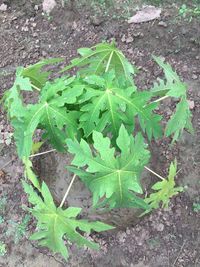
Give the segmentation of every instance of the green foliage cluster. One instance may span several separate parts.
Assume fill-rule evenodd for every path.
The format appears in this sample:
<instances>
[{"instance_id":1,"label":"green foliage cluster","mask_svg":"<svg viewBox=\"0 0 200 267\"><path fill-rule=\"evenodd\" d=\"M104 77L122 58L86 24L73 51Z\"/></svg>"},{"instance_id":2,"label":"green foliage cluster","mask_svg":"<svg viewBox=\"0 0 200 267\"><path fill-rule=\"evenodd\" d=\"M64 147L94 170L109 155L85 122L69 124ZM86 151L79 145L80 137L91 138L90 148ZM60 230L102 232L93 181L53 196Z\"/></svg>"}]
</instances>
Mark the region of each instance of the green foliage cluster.
<instances>
[{"instance_id":1,"label":"green foliage cluster","mask_svg":"<svg viewBox=\"0 0 200 267\"><path fill-rule=\"evenodd\" d=\"M196 5L193 7L189 7L188 5L184 4L180 7L179 12L179 16L183 17L183 18L187 19L191 22L194 17L200 17L200 6Z\"/></svg>"},{"instance_id":2,"label":"green foliage cluster","mask_svg":"<svg viewBox=\"0 0 200 267\"><path fill-rule=\"evenodd\" d=\"M144 2L157 5L161 5L165 4L163 5L176 4L180 4L194 6L197 4L197 5L200 4L200 1L198 0L189 0L191 1L185 0L177 0L175 1L171 0L167 0L164 2L161 0L145 0Z\"/></svg>"},{"instance_id":3,"label":"green foliage cluster","mask_svg":"<svg viewBox=\"0 0 200 267\"><path fill-rule=\"evenodd\" d=\"M200 210L200 203L193 203L193 208L194 212L199 212Z\"/></svg>"},{"instance_id":4,"label":"green foliage cluster","mask_svg":"<svg viewBox=\"0 0 200 267\"><path fill-rule=\"evenodd\" d=\"M5 195L1 197L0 200L0 214L4 215L4 214L6 210L7 200L7 196Z\"/></svg>"},{"instance_id":5,"label":"green foliage cluster","mask_svg":"<svg viewBox=\"0 0 200 267\"><path fill-rule=\"evenodd\" d=\"M178 194L178 193L183 191L183 187L175 187L175 181L174 179L176 175L177 171L177 163L175 159L175 162L170 164L168 179L161 179L163 180L156 183L152 186L152 189L157 192L150 194L150 196L145 199L145 202L149 204L152 210L153 209L159 208L159 204L162 203L162 208L166 208L168 207L170 198Z\"/></svg>"},{"instance_id":6,"label":"green foliage cluster","mask_svg":"<svg viewBox=\"0 0 200 267\"><path fill-rule=\"evenodd\" d=\"M41 192L43 199L40 198L31 185L26 184L28 183L23 182L23 186L25 191L29 196L30 203L34 205L34 209L29 209L38 221L38 232L34 233L31 237L32 240L40 240L40 245L45 246L51 249L55 252L60 252L65 259L69 258L68 257L68 252L65 243L64 239L68 239L69 241L77 243L80 247L85 245L90 248L97 249L98 245L96 243L89 241L80 234L77 230L78 229L84 232L90 233L91 229L95 230L97 232L113 229L113 227L100 222L89 222L86 220L77 220L76 218L79 214L82 208L70 207L64 210L60 207L57 208L54 203L50 191L44 182L41 187Z\"/></svg>"},{"instance_id":7,"label":"green foliage cluster","mask_svg":"<svg viewBox=\"0 0 200 267\"><path fill-rule=\"evenodd\" d=\"M2 241L0 241L0 256L5 256L7 252L6 244Z\"/></svg>"},{"instance_id":8,"label":"green foliage cluster","mask_svg":"<svg viewBox=\"0 0 200 267\"><path fill-rule=\"evenodd\" d=\"M6 235L8 236L12 236L15 244L18 244L27 233L28 224L29 224L31 218L30 215L26 214L22 219L21 222L18 222L11 220L8 221L9 227L7 231L6 230Z\"/></svg>"},{"instance_id":9,"label":"green foliage cluster","mask_svg":"<svg viewBox=\"0 0 200 267\"><path fill-rule=\"evenodd\" d=\"M38 222L38 232L33 235L32 239L39 240L41 245L46 246L55 252L61 253L66 260L68 256L68 252L65 246L65 240L97 249L97 245L83 237L82 232L89 233L92 229L97 232L111 229L114 227L98 222L89 222L85 220L79 220L77 217L82 210L78 207L69 207L65 209L56 206L46 184L40 182L32 169L32 164L29 158L34 149L33 136L36 129L43 129L42 142L49 142L57 151L74 154L74 158L68 170L78 176L92 194L94 208L103 207L107 209L120 208L137 208L146 213L160 206L166 207L171 197L182 191L182 187L176 188L174 179L177 169L176 162L171 164L168 178L154 184L152 190L157 191L145 198L143 194L143 187L141 183L141 173L148 163L151 156L145 140L157 139L165 136L172 138L172 142L176 142L185 128L192 133L191 114L187 100L187 87L173 70L171 66L158 57L154 57L155 62L163 69L166 78L157 80L150 90L140 90L135 86L133 78L137 69L125 57L121 51L116 48L115 44L102 43L89 48L78 49L79 57L72 60L70 64L62 69L58 78L48 79L51 73L43 70L44 66L59 63L60 59L45 60L25 68L17 68L15 83L11 89L7 91L3 99L5 107L14 130L14 136L17 147L18 154L25 166L25 175L33 185L23 182L24 191L29 195L29 200L33 207L30 211L36 218ZM156 112L161 101L169 97L174 98L178 103L173 114L163 130L162 117ZM33 104L26 103L23 98L23 91L37 91L37 102ZM69 75L72 69L76 69L76 75ZM33 189L36 188L39 194Z\"/></svg>"},{"instance_id":10,"label":"green foliage cluster","mask_svg":"<svg viewBox=\"0 0 200 267\"><path fill-rule=\"evenodd\" d=\"M146 148L146 145L141 134L137 134L135 138L131 135L128 134L124 126L122 125L119 131L119 135L116 140L116 143L121 153L116 153L115 149L111 146L109 137L104 137L101 133L94 131L93 134L93 144L94 150L92 151L86 141L82 139L80 143L67 138L67 143L70 153L75 154L72 164L78 168L73 167L69 167L69 170L77 174L90 190L93 195L93 204L95 207L100 200L102 202L97 206L107 205L111 208L128 207L133 207L147 209L149 208L142 199L138 198L135 194L142 194L143 190L140 184L139 178L144 166L148 161L150 156L149 152ZM83 169L87 166L86 170Z\"/></svg>"}]
</instances>

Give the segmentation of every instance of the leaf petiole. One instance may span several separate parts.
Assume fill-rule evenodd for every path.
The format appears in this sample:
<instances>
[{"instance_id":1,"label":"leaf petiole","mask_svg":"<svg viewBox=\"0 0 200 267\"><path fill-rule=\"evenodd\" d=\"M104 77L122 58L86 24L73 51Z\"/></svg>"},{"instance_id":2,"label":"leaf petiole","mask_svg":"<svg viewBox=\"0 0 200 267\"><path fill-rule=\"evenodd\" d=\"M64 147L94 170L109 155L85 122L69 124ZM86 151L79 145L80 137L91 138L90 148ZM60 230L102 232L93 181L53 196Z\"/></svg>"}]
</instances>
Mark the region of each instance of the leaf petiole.
<instances>
[{"instance_id":1,"label":"leaf petiole","mask_svg":"<svg viewBox=\"0 0 200 267\"><path fill-rule=\"evenodd\" d=\"M146 166L144 166L144 168L156 176L162 180L165 180L165 178L161 176Z\"/></svg>"},{"instance_id":2,"label":"leaf petiole","mask_svg":"<svg viewBox=\"0 0 200 267\"><path fill-rule=\"evenodd\" d=\"M61 208L63 206L66 199L72 186L74 181L76 177L76 174L74 174L70 183L64 196L59 207Z\"/></svg>"},{"instance_id":3,"label":"leaf petiole","mask_svg":"<svg viewBox=\"0 0 200 267\"><path fill-rule=\"evenodd\" d=\"M46 151L35 154L29 156L29 158L31 158L45 154L50 153L56 151L56 149L53 149Z\"/></svg>"},{"instance_id":4,"label":"leaf petiole","mask_svg":"<svg viewBox=\"0 0 200 267\"><path fill-rule=\"evenodd\" d=\"M32 84L31 85L32 87L38 91L42 90L36 86Z\"/></svg>"},{"instance_id":5,"label":"leaf petiole","mask_svg":"<svg viewBox=\"0 0 200 267\"><path fill-rule=\"evenodd\" d=\"M166 95L153 101L143 106L143 108L151 104L160 102L160 101L164 100L169 97L171 96Z\"/></svg>"},{"instance_id":6,"label":"leaf petiole","mask_svg":"<svg viewBox=\"0 0 200 267\"><path fill-rule=\"evenodd\" d=\"M170 96L166 95L158 99L156 99L156 100L151 102L150 104L159 102L169 97Z\"/></svg>"}]
</instances>

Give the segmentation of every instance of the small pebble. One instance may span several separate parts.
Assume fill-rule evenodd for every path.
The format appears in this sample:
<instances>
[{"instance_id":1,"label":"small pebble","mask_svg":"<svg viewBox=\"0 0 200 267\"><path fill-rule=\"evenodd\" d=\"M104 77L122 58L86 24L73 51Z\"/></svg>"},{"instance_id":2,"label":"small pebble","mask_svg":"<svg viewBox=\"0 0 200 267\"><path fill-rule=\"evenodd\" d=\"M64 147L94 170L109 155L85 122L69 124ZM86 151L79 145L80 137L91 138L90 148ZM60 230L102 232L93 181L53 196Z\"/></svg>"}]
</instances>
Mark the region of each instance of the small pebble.
<instances>
[{"instance_id":1,"label":"small pebble","mask_svg":"<svg viewBox=\"0 0 200 267\"><path fill-rule=\"evenodd\" d=\"M195 73L194 75L193 73L192 78L194 80L198 79L198 77Z\"/></svg>"},{"instance_id":2,"label":"small pebble","mask_svg":"<svg viewBox=\"0 0 200 267\"><path fill-rule=\"evenodd\" d=\"M157 225L156 226L157 231L162 232L164 229L164 224L160 223Z\"/></svg>"},{"instance_id":3,"label":"small pebble","mask_svg":"<svg viewBox=\"0 0 200 267\"><path fill-rule=\"evenodd\" d=\"M7 9L7 5L3 3L3 4L0 5L0 11L6 11Z\"/></svg>"},{"instance_id":4,"label":"small pebble","mask_svg":"<svg viewBox=\"0 0 200 267\"><path fill-rule=\"evenodd\" d=\"M184 72L188 72L188 66L186 65L185 64L182 68L182 69Z\"/></svg>"},{"instance_id":5,"label":"small pebble","mask_svg":"<svg viewBox=\"0 0 200 267\"><path fill-rule=\"evenodd\" d=\"M29 30L27 26L25 26L21 28L21 31L28 32L28 30Z\"/></svg>"},{"instance_id":6,"label":"small pebble","mask_svg":"<svg viewBox=\"0 0 200 267\"><path fill-rule=\"evenodd\" d=\"M167 23L163 21L160 21L158 24L158 25L166 28L167 27L168 27Z\"/></svg>"},{"instance_id":7,"label":"small pebble","mask_svg":"<svg viewBox=\"0 0 200 267\"><path fill-rule=\"evenodd\" d=\"M188 102L190 110L193 110L195 106L194 101L192 100L188 100Z\"/></svg>"},{"instance_id":8,"label":"small pebble","mask_svg":"<svg viewBox=\"0 0 200 267\"><path fill-rule=\"evenodd\" d=\"M103 19L95 16L93 17L91 17L91 24L95 26L99 26L101 23L102 25Z\"/></svg>"},{"instance_id":9,"label":"small pebble","mask_svg":"<svg viewBox=\"0 0 200 267\"><path fill-rule=\"evenodd\" d=\"M122 42L126 42L126 38L124 34L121 39Z\"/></svg>"},{"instance_id":10,"label":"small pebble","mask_svg":"<svg viewBox=\"0 0 200 267\"><path fill-rule=\"evenodd\" d=\"M39 6L37 5L35 5L34 10L37 11L39 10Z\"/></svg>"},{"instance_id":11,"label":"small pebble","mask_svg":"<svg viewBox=\"0 0 200 267\"><path fill-rule=\"evenodd\" d=\"M134 53L133 48L131 48L126 51L130 54L133 54Z\"/></svg>"},{"instance_id":12,"label":"small pebble","mask_svg":"<svg viewBox=\"0 0 200 267\"><path fill-rule=\"evenodd\" d=\"M135 40L130 36L125 40L127 44L133 42Z\"/></svg>"}]
</instances>

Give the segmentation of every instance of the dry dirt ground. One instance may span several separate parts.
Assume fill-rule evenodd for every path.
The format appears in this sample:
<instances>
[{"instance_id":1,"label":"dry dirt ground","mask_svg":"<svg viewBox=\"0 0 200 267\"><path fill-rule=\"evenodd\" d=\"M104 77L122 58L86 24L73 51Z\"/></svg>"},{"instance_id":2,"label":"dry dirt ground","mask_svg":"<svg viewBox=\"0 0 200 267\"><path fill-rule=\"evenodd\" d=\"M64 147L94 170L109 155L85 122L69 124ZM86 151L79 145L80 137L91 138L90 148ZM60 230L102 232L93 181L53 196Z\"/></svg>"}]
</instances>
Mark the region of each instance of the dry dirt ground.
<instances>
[{"instance_id":1,"label":"dry dirt ground","mask_svg":"<svg viewBox=\"0 0 200 267\"><path fill-rule=\"evenodd\" d=\"M124 18L114 19L110 16L105 18L101 13L95 18L92 9L86 7L78 10L61 9L60 7L54 10L51 17L43 16L40 1L7 1L8 9L4 12L0 11L0 96L2 97L4 91L10 87L13 81L15 68L20 65L26 66L43 58L65 56L67 63L76 53L76 49L85 46L90 46L102 40L109 41L114 38L119 46L127 56L131 62L139 66L141 71L136 78L136 82L140 88L148 88L161 73L151 58L151 54L160 55L170 62L189 87L188 96L191 103L195 132L194 137L184 132L180 143L170 148L169 144L170 140L165 139L157 145L158 149L157 154L159 161L152 163L153 168L164 175L171 160L176 156L181 170L178 175L177 183L181 185L187 185L186 191L173 199L168 210L158 210L147 216L136 225L104 234L93 234L89 237L99 242L101 248L98 252L85 249L79 249L73 245L69 246L70 256L69 262L65 263L58 255L52 255L47 249L38 247L37 243L32 242L27 239L34 230L35 224L21 206L28 203L21 186L20 179L23 175L23 170L21 164L17 159L14 144L0 146L0 241L5 243L7 251L4 256L0 256L0 266L17 267L59 267L63 266L100 267L195 267L200 266L200 213L194 211L193 203L200 202L200 48L200 18L194 18L190 21L177 17L179 4L175 5L168 4L162 7L161 19L156 21L136 25L128 24ZM0 123L2 136L12 131L1 108ZM165 105L165 117L170 116L173 108L173 102L167 101L162 105Z\"/></svg>"}]
</instances>

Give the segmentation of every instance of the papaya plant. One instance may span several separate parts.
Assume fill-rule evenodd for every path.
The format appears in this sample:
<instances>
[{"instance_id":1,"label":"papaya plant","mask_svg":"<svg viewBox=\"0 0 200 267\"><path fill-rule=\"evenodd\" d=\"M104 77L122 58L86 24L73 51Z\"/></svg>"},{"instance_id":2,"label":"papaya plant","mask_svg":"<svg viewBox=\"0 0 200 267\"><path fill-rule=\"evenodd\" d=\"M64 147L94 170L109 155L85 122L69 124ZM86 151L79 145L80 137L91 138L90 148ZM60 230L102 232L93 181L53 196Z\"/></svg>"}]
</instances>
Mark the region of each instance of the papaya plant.
<instances>
[{"instance_id":1,"label":"papaya plant","mask_svg":"<svg viewBox=\"0 0 200 267\"><path fill-rule=\"evenodd\" d=\"M79 57L72 60L70 64L59 71L57 77L52 79L50 71L44 71L42 67L59 63L63 59L52 59L41 61L25 68L21 67L17 69L15 81L11 89L7 90L3 98L3 103L14 130L14 137L19 157L24 163L26 180L22 180L23 186L33 207L29 210L38 221L37 230L30 239L39 241L42 246L46 246L54 252L61 253L64 258L68 259L68 251L65 245L66 241L74 242L81 246L85 246L96 249L98 245L86 239L81 233L93 230L99 232L115 228L99 221L91 222L77 217L81 211L81 207L71 207L63 208L64 203L76 177L79 177L92 194L93 198L93 208L103 208L107 209L120 208L141 209L141 216L161 206L166 208L171 197L183 191L183 187L176 187L175 180L177 169L176 161L170 165L168 178L164 178L148 167L151 154L148 149L147 140L157 139L165 136L172 139L172 143L177 141L184 129L192 133L191 114L187 100L187 86L179 77L169 64L164 62L161 58L152 56L156 63L162 68L165 75L165 79L158 79L150 90L139 90L134 83L137 68L130 63L114 43L101 43L89 48L78 48ZM60 205L56 206L47 185L36 176L32 167L31 154L37 146L33 141L34 134L37 129L41 129L43 134L38 149L43 143L48 142L56 150L62 153L70 153L74 157L70 166L67 166L68 171L74 174L72 179ZM174 98L178 103L174 112L164 129L161 116L156 112L161 102L168 97ZM160 180L151 187L155 192L145 197L143 193L143 185L141 181L141 175L144 169L154 174ZM24 91L30 92L35 95L35 103L28 103L23 99Z\"/></svg>"}]
</instances>

